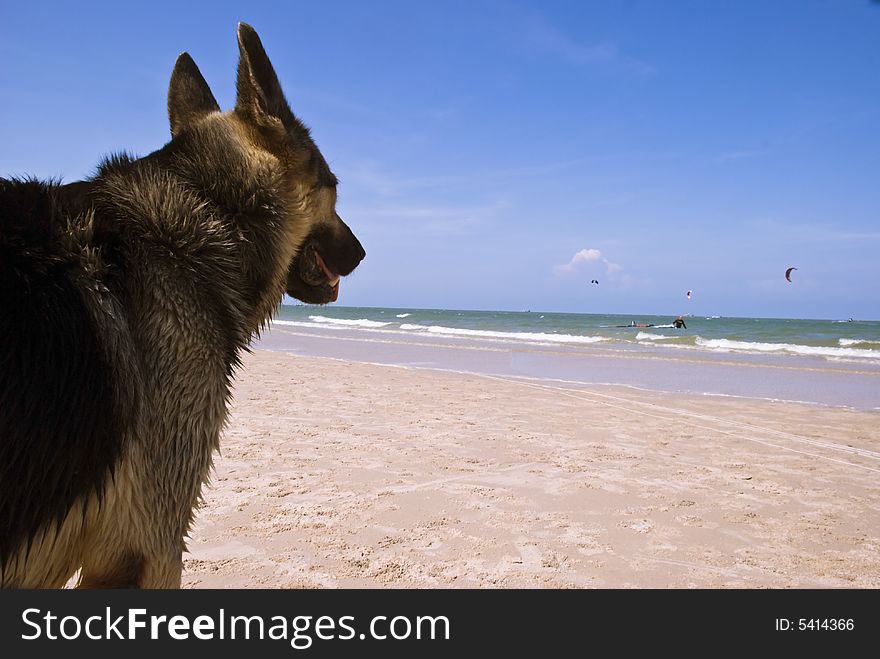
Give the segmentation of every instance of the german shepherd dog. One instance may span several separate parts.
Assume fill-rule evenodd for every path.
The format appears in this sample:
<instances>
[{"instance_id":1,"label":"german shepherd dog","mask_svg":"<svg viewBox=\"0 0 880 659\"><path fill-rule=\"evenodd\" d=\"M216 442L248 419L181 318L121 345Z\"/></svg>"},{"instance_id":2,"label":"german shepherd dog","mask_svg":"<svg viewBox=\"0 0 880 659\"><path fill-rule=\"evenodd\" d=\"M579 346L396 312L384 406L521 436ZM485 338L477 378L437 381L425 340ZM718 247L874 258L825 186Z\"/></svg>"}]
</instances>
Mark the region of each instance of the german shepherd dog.
<instances>
[{"instance_id":1,"label":"german shepherd dog","mask_svg":"<svg viewBox=\"0 0 880 659\"><path fill-rule=\"evenodd\" d=\"M349 274L366 255L360 243L335 211L337 181L304 125L292 113L258 35L249 25L238 25L237 106L224 114L189 54L179 55L170 82L168 102L172 140L141 160L119 155L105 159L92 179L66 185L0 178L0 584L7 587L61 587L80 569L80 587L179 588L186 540L225 420L232 378L250 341L270 319L285 292L305 302L320 304L336 301L340 277Z\"/></svg>"}]
</instances>

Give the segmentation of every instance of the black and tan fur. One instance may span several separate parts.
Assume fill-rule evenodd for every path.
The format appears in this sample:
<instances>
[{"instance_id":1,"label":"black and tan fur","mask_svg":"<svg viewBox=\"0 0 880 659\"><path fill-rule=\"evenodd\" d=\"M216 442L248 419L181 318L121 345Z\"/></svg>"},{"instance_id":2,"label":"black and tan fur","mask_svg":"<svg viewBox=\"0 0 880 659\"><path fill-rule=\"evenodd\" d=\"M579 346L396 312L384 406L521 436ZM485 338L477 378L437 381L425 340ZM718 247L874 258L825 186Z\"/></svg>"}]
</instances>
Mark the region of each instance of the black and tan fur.
<instances>
[{"instance_id":1,"label":"black and tan fur","mask_svg":"<svg viewBox=\"0 0 880 659\"><path fill-rule=\"evenodd\" d=\"M168 101L172 141L141 160L118 155L105 161L93 179L68 185L0 179L0 584L7 587L58 587L81 568L81 585L93 587L178 587L185 541L225 421L231 381L242 351L275 311L284 291L311 304L336 300L339 276L349 275L365 255L361 245L335 212L336 180L307 131L290 110L255 30L241 23L238 32L240 54L236 109L222 114L193 60L184 52L173 70Z\"/></svg>"}]
</instances>

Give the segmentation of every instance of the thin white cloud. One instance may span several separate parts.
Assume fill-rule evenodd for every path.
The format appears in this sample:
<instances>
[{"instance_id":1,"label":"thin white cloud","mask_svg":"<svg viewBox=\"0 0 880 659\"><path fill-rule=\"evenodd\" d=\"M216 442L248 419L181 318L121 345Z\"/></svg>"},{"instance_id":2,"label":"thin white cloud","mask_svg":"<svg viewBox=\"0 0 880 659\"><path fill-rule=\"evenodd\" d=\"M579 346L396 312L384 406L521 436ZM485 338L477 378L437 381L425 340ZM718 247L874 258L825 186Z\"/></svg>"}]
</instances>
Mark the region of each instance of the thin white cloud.
<instances>
[{"instance_id":1,"label":"thin white cloud","mask_svg":"<svg viewBox=\"0 0 880 659\"><path fill-rule=\"evenodd\" d=\"M833 225L829 224L788 221L784 219L773 217L756 217L750 220L755 232L759 232L763 236L769 234L777 239L784 239L788 243L794 242L801 243L819 243L823 244L839 242L843 243L850 242L861 243L880 240L880 231L868 229L863 231L860 226L861 219L855 220L848 225L844 224Z\"/></svg>"},{"instance_id":2,"label":"thin white cloud","mask_svg":"<svg viewBox=\"0 0 880 659\"><path fill-rule=\"evenodd\" d=\"M625 70L640 74L649 74L654 72L654 67L645 62L621 52L615 43L603 42L586 44L570 37L543 17L532 17L526 28L527 40L534 47L562 58L577 65L601 65Z\"/></svg>"},{"instance_id":3,"label":"thin white cloud","mask_svg":"<svg viewBox=\"0 0 880 659\"><path fill-rule=\"evenodd\" d=\"M771 152L766 148L762 148L758 149L747 149L733 150L710 157L711 161L722 163L751 159L763 156Z\"/></svg>"},{"instance_id":4,"label":"thin white cloud","mask_svg":"<svg viewBox=\"0 0 880 659\"><path fill-rule=\"evenodd\" d=\"M508 209L509 205L503 200L494 200L482 205L461 206L451 205L424 206L401 204L386 204L375 206L362 206L355 204L345 209L344 217L356 217L359 222L365 223L375 230L390 230L397 234L466 234L480 226L491 222Z\"/></svg>"},{"instance_id":5,"label":"thin white cloud","mask_svg":"<svg viewBox=\"0 0 880 659\"><path fill-rule=\"evenodd\" d=\"M361 160L346 163L333 169L342 180L344 190L353 186L387 197L399 195L414 191L441 189L468 189L477 188L484 189L488 186L507 185L526 179L551 176L560 171L586 164L590 159L578 158L527 165L504 167L493 167L488 169L458 170L454 173L448 171L414 177L409 173L376 160Z\"/></svg>"}]
</instances>

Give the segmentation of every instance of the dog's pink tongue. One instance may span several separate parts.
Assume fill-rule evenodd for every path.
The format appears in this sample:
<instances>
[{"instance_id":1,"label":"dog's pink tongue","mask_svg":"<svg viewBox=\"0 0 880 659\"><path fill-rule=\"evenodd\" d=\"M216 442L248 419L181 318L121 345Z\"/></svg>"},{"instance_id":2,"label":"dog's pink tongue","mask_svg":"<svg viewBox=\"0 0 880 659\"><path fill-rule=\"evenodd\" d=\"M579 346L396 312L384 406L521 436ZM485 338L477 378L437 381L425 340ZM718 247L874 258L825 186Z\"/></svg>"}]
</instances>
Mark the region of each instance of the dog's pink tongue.
<instances>
[{"instance_id":1,"label":"dog's pink tongue","mask_svg":"<svg viewBox=\"0 0 880 659\"><path fill-rule=\"evenodd\" d=\"M315 255L316 263L323 272L332 288L332 297L331 301L334 302L338 299L340 277L331 271L326 265L320 255L316 250Z\"/></svg>"}]
</instances>

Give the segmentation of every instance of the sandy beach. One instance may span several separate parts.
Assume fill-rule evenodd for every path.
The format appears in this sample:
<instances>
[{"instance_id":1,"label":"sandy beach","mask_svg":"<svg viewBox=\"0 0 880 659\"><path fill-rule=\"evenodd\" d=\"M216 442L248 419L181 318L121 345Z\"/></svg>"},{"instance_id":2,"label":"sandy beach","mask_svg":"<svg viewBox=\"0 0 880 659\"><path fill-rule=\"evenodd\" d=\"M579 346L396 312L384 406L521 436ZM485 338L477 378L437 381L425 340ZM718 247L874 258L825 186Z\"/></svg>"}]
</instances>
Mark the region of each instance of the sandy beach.
<instances>
[{"instance_id":1,"label":"sandy beach","mask_svg":"<svg viewBox=\"0 0 880 659\"><path fill-rule=\"evenodd\" d=\"M664 393L619 386L578 386L512 377L484 376L256 350L238 374L228 427L185 554L184 587L197 588L880 588L880 413L786 402Z\"/></svg>"}]
</instances>

